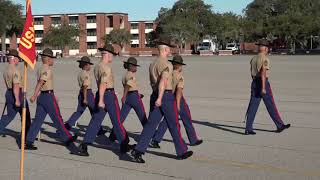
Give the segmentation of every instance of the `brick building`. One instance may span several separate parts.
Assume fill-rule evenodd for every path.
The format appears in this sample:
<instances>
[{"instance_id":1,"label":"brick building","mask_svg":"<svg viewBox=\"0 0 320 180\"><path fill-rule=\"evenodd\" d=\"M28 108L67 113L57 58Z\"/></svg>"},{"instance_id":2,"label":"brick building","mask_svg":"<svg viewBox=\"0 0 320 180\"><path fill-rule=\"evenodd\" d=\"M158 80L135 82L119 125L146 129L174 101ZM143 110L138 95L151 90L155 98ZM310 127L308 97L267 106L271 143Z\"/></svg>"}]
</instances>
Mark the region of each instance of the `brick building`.
<instances>
[{"instance_id":1,"label":"brick building","mask_svg":"<svg viewBox=\"0 0 320 180\"><path fill-rule=\"evenodd\" d=\"M36 47L38 52L44 48L40 44L44 34L47 32L50 26L56 26L62 23L62 22L66 22L70 24L74 24L79 26L83 33L79 36L79 45L74 47L65 47L64 50L65 55L72 55L70 56L79 55L95 55L98 48L104 45L103 37L108 34L114 29L125 29L129 31L132 35L131 45L127 45L125 48L125 52L129 54L137 54L142 51L152 51L152 48L150 48L146 40L147 34L153 31L155 27L154 21L133 21L129 22L128 18L128 14L124 13L102 13L83 13L61 14L34 15L34 22L36 41ZM17 48L21 38L14 36L6 38L6 44L7 48ZM61 48L57 47L53 47L54 53L61 53Z\"/></svg>"}]
</instances>

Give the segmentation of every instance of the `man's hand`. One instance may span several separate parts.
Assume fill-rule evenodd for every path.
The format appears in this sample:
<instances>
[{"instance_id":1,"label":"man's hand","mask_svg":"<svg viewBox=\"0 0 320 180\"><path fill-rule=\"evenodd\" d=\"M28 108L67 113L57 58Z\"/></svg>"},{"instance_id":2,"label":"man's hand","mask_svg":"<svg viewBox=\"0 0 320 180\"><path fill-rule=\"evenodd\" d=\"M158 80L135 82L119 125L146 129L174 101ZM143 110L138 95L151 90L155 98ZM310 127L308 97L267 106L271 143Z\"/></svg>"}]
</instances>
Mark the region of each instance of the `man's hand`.
<instances>
[{"instance_id":1,"label":"man's hand","mask_svg":"<svg viewBox=\"0 0 320 180\"><path fill-rule=\"evenodd\" d=\"M15 101L15 105L17 108L21 107L21 104L19 100L17 100Z\"/></svg>"},{"instance_id":2,"label":"man's hand","mask_svg":"<svg viewBox=\"0 0 320 180\"><path fill-rule=\"evenodd\" d=\"M98 105L99 108L105 109L105 103L103 102L99 102Z\"/></svg>"},{"instance_id":3,"label":"man's hand","mask_svg":"<svg viewBox=\"0 0 320 180\"><path fill-rule=\"evenodd\" d=\"M155 103L156 107L161 107L162 103L162 99L158 98Z\"/></svg>"},{"instance_id":4,"label":"man's hand","mask_svg":"<svg viewBox=\"0 0 320 180\"><path fill-rule=\"evenodd\" d=\"M262 89L261 94L262 96L266 95L266 89Z\"/></svg>"},{"instance_id":5,"label":"man's hand","mask_svg":"<svg viewBox=\"0 0 320 180\"><path fill-rule=\"evenodd\" d=\"M177 107L178 113L179 113L181 109L179 105L177 105Z\"/></svg>"},{"instance_id":6,"label":"man's hand","mask_svg":"<svg viewBox=\"0 0 320 180\"><path fill-rule=\"evenodd\" d=\"M125 104L126 98L127 97L122 97L121 100L122 104Z\"/></svg>"},{"instance_id":7,"label":"man's hand","mask_svg":"<svg viewBox=\"0 0 320 180\"><path fill-rule=\"evenodd\" d=\"M30 102L33 103L35 102L36 98L37 97L33 96L30 98Z\"/></svg>"},{"instance_id":8,"label":"man's hand","mask_svg":"<svg viewBox=\"0 0 320 180\"><path fill-rule=\"evenodd\" d=\"M83 103L83 106L87 106L88 104L88 102L85 98L82 103Z\"/></svg>"}]
</instances>

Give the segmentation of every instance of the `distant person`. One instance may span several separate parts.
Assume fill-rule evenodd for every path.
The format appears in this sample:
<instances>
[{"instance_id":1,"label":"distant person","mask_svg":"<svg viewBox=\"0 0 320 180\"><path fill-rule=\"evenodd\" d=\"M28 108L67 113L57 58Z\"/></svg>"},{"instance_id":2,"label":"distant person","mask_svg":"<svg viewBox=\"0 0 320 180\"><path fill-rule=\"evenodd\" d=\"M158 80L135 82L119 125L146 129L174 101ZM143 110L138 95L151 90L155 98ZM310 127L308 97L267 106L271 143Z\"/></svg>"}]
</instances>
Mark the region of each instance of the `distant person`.
<instances>
[{"instance_id":1,"label":"distant person","mask_svg":"<svg viewBox=\"0 0 320 180\"><path fill-rule=\"evenodd\" d=\"M123 97L121 98L122 106L120 113L120 118L122 123L125 121L128 115L132 108L135 111L143 127L146 124L147 120L146 114L144 106L142 99L143 95L139 93L138 88L139 90L136 75L137 69L139 66L137 62L137 59L133 57L129 57L127 61L124 62L124 67L127 71L123 77L122 80L122 84L124 89L123 92ZM112 131L109 138L111 141L115 141L116 137L113 131L112 129Z\"/></svg>"},{"instance_id":2,"label":"distant person","mask_svg":"<svg viewBox=\"0 0 320 180\"><path fill-rule=\"evenodd\" d=\"M257 110L262 98L264 102L269 113L277 128L276 132L279 133L288 128L292 125L288 124L284 124L280 116L280 114L275 103L270 83L269 84L270 66L270 61L267 56L269 51L269 44L267 40L262 40L257 44L259 47L259 53L257 56L253 57L250 63L251 65L251 74L252 78L251 89L251 97L246 116L246 126L245 135L254 135L257 133L253 131L253 124Z\"/></svg>"},{"instance_id":3,"label":"distant person","mask_svg":"<svg viewBox=\"0 0 320 180\"><path fill-rule=\"evenodd\" d=\"M53 77L53 73L52 68L54 64L54 60L55 56L53 56L53 52L51 49L47 48L40 54L42 59L43 64L41 68L39 69L38 74L38 79L37 84L35 88L33 96L30 98L30 102L36 102L37 105L36 110L35 118L33 122L27 135L26 142L26 149L33 150L38 149L33 144L36 138L47 115L49 115L54 125L59 131L61 133L58 133L62 138L66 146L72 145L77 138L77 136L72 136L70 132L65 128L58 104L56 98L54 91Z\"/></svg>"},{"instance_id":4,"label":"distant person","mask_svg":"<svg viewBox=\"0 0 320 180\"><path fill-rule=\"evenodd\" d=\"M92 80L90 71L93 64L90 58L86 56L83 56L80 60L76 61L79 62L79 67L81 70L78 75L78 83L80 88L78 98L78 105L76 110L65 124L65 126L67 130L71 130L81 116L85 111L88 108L90 112L91 116L93 116L95 108L95 100L94 95L92 89ZM106 133L101 127L98 133L98 135L102 135Z\"/></svg>"},{"instance_id":5,"label":"distant person","mask_svg":"<svg viewBox=\"0 0 320 180\"><path fill-rule=\"evenodd\" d=\"M7 115L3 115L1 118L0 123L0 133L1 133L15 117L17 113L21 113L20 114L22 120L22 111L23 97L22 86L23 88L22 80L23 78L20 72L17 68L17 66L19 62L19 54L17 50L13 49L11 49L7 55L9 65L8 66L4 71L3 76L5 84L7 88L7 90L5 95L7 110ZM28 132L31 124L31 120L28 102L26 102L26 135Z\"/></svg>"},{"instance_id":6,"label":"distant person","mask_svg":"<svg viewBox=\"0 0 320 180\"><path fill-rule=\"evenodd\" d=\"M94 72L98 89L96 95L97 109L89 124L82 143L79 146L81 156L89 156L88 149L88 145L91 145L94 141L104 119L108 112L113 127L116 138L120 144L120 151L123 155L132 149L129 145L129 138L126 131L121 122L120 117L120 109L117 96L114 90L114 77L112 69L111 64L113 60L113 56L118 54L114 50L113 46L109 44L104 45L106 46L98 49L101 51L102 56L99 64L95 65Z\"/></svg>"},{"instance_id":7,"label":"distant person","mask_svg":"<svg viewBox=\"0 0 320 180\"><path fill-rule=\"evenodd\" d=\"M190 144L190 146L196 146L202 144L203 140L199 139L195 129L192 122L192 119L190 110L186 100L185 99L183 94L184 86L184 78L182 73L183 69L183 66L187 65L183 62L183 58L181 56L177 55L178 56L174 56L172 60L168 60L172 63L173 67L173 91L177 105L177 110L184 125ZM164 135L168 128L166 120L163 120L160 124L150 144L150 147L156 148L160 148L159 144L162 140Z\"/></svg>"},{"instance_id":8,"label":"distant person","mask_svg":"<svg viewBox=\"0 0 320 180\"><path fill-rule=\"evenodd\" d=\"M147 123L146 123L140 136L139 142L131 153L133 160L138 163L146 163L142 157L146 151L152 138L155 133L156 129L161 121L164 116L166 121L174 143L177 155L177 159L181 160L186 159L192 156L193 152L188 150L188 148L181 134L180 127L178 120L178 113L173 92L172 82L173 78L173 69L172 64L168 62L168 57L171 53L170 47L174 47L170 40L166 39L157 41L159 52L159 58L151 63L149 67L149 71L150 83L153 91L150 97L150 107L151 109Z\"/></svg>"}]
</instances>

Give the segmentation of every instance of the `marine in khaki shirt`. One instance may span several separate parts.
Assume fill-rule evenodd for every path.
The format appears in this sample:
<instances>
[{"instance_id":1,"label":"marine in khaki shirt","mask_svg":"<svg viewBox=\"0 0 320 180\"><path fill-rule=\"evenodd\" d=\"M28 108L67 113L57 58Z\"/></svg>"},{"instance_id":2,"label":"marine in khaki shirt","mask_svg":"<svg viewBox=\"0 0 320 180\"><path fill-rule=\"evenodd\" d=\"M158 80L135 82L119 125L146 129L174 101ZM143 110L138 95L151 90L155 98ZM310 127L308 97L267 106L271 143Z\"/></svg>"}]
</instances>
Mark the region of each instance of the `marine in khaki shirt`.
<instances>
[{"instance_id":1,"label":"marine in khaki shirt","mask_svg":"<svg viewBox=\"0 0 320 180\"><path fill-rule=\"evenodd\" d=\"M49 91L54 89L53 80L53 73L51 67L47 64L43 64L43 65L38 71L38 78L39 80L43 80L45 82L40 89L40 91Z\"/></svg>"},{"instance_id":2,"label":"marine in khaki shirt","mask_svg":"<svg viewBox=\"0 0 320 180\"><path fill-rule=\"evenodd\" d=\"M183 89L184 87L184 78L182 73L176 70L173 70L173 82L172 80L173 84L172 82L173 86L173 92L175 92L177 88L179 88Z\"/></svg>"},{"instance_id":3,"label":"marine in khaki shirt","mask_svg":"<svg viewBox=\"0 0 320 180\"><path fill-rule=\"evenodd\" d=\"M100 84L103 83L107 84L107 89L114 88L114 78L112 70L109 66L102 63L96 65L94 69L94 73L98 88Z\"/></svg>"},{"instance_id":4,"label":"marine in khaki shirt","mask_svg":"<svg viewBox=\"0 0 320 180\"><path fill-rule=\"evenodd\" d=\"M261 73L260 73L262 68L263 68L267 71L266 76L267 77L269 77L269 72L268 72L270 69L270 61L265 54L261 53L260 52L257 56L253 57L250 63L251 65L251 75L253 78L257 77L261 77Z\"/></svg>"},{"instance_id":5,"label":"marine in khaki shirt","mask_svg":"<svg viewBox=\"0 0 320 180\"><path fill-rule=\"evenodd\" d=\"M275 102L269 80L270 61L267 57L269 50L269 42L264 39L257 43L258 47L259 54L257 56L253 57L250 63L252 80L251 87L251 92L250 101L247 109L246 118L246 126L245 135L254 135L257 133L253 131L253 123L260 103L262 98L265 104L269 114L271 118L275 124L277 128L275 132L279 133L288 128L292 125L288 124L284 124L281 117Z\"/></svg>"},{"instance_id":6,"label":"marine in khaki shirt","mask_svg":"<svg viewBox=\"0 0 320 180\"><path fill-rule=\"evenodd\" d=\"M158 90L159 85L161 78L163 78L167 79L167 83L165 89L166 90L172 90L172 77L173 67L171 63L170 63L164 58L159 57L158 59L151 64L149 68L150 82L153 90L156 91Z\"/></svg>"},{"instance_id":7,"label":"marine in khaki shirt","mask_svg":"<svg viewBox=\"0 0 320 180\"><path fill-rule=\"evenodd\" d=\"M85 70L81 70L79 74L78 75L78 83L80 88L83 88L85 85L87 88L88 89L92 89L91 77L90 72Z\"/></svg>"},{"instance_id":8,"label":"marine in khaki shirt","mask_svg":"<svg viewBox=\"0 0 320 180\"><path fill-rule=\"evenodd\" d=\"M122 80L123 87L125 87L127 84L129 87L128 91L130 92L133 91L137 91L138 89L137 80L135 76L135 74L130 71L127 71L123 77Z\"/></svg>"},{"instance_id":9,"label":"marine in khaki shirt","mask_svg":"<svg viewBox=\"0 0 320 180\"><path fill-rule=\"evenodd\" d=\"M22 77L20 71L15 67L17 66L13 64L9 64L7 69L5 71L3 75L4 79L7 89L12 89L14 84L19 84L20 87L22 87Z\"/></svg>"}]
</instances>

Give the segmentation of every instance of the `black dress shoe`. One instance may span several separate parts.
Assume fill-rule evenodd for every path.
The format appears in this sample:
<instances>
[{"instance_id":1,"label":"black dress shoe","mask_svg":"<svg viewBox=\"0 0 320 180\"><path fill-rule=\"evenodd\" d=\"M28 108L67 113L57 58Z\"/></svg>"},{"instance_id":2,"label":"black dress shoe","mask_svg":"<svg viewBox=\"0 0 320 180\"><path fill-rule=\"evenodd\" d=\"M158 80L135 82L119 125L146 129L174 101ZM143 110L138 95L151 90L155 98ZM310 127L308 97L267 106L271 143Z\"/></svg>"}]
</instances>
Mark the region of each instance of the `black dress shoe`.
<instances>
[{"instance_id":1,"label":"black dress shoe","mask_svg":"<svg viewBox=\"0 0 320 180\"><path fill-rule=\"evenodd\" d=\"M79 151L78 155L80 156L84 156L88 157L89 155L87 145L82 143L82 144L79 145Z\"/></svg>"},{"instance_id":2,"label":"black dress shoe","mask_svg":"<svg viewBox=\"0 0 320 180\"><path fill-rule=\"evenodd\" d=\"M153 140L152 140L149 145L149 147L159 149L161 148L158 142Z\"/></svg>"},{"instance_id":3,"label":"black dress shoe","mask_svg":"<svg viewBox=\"0 0 320 180\"><path fill-rule=\"evenodd\" d=\"M178 160L183 160L188 158L192 156L193 155L193 151L188 151L182 155L178 156L177 157Z\"/></svg>"},{"instance_id":4,"label":"black dress shoe","mask_svg":"<svg viewBox=\"0 0 320 180\"><path fill-rule=\"evenodd\" d=\"M38 148L36 146L35 147L33 143L26 143L25 146L25 150L37 150Z\"/></svg>"},{"instance_id":5,"label":"black dress shoe","mask_svg":"<svg viewBox=\"0 0 320 180\"><path fill-rule=\"evenodd\" d=\"M124 144L125 145L120 145L120 153L123 154L124 154L134 149L136 145Z\"/></svg>"},{"instance_id":6,"label":"black dress shoe","mask_svg":"<svg viewBox=\"0 0 320 180\"><path fill-rule=\"evenodd\" d=\"M251 131L246 130L245 133L245 135L255 135L256 133L257 132Z\"/></svg>"},{"instance_id":7,"label":"black dress shoe","mask_svg":"<svg viewBox=\"0 0 320 180\"><path fill-rule=\"evenodd\" d=\"M64 125L67 130L69 131L73 128L67 123L65 123Z\"/></svg>"},{"instance_id":8,"label":"black dress shoe","mask_svg":"<svg viewBox=\"0 0 320 180\"><path fill-rule=\"evenodd\" d=\"M78 135L74 135L73 137L72 135L72 138L65 142L65 145L68 146L72 143L76 141L78 137Z\"/></svg>"},{"instance_id":9,"label":"black dress shoe","mask_svg":"<svg viewBox=\"0 0 320 180\"><path fill-rule=\"evenodd\" d=\"M283 125L282 127L277 129L276 132L277 133L281 133L282 131L291 127L291 124L285 124L287 125Z\"/></svg>"},{"instance_id":10,"label":"black dress shoe","mask_svg":"<svg viewBox=\"0 0 320 180\"><path fill-rule=\"evenodd\" d=\"M190 146L197 146L203 143L203 140L199 140L197 141L193 144L190 144Z\"/></svg>"},{"instance_id":11,"label":"black dress shoe","mask_svg":"<svg viewBox=\"0 0 320 180\"><path fill-rule=\"evenodd\" d=\"M102 129L104 128L100 128L100 129L97 134L97 136L99 136L103 135L109 131Z\"/></svg>"},{"instance_id":12,"label":"black dress shoe","mask_svg":"<svg viewBox=\"0 0 320 180\"><path fill-rule=\"evenodd\" d=\"M137 163L141 163L141 164L145 163L145 160L143 160L142 155L142 153L135 150L134 149L131 153L132 157L133 157L133 161Z\"/></svg>"}]
</instances>

